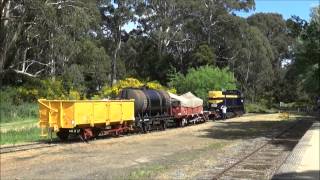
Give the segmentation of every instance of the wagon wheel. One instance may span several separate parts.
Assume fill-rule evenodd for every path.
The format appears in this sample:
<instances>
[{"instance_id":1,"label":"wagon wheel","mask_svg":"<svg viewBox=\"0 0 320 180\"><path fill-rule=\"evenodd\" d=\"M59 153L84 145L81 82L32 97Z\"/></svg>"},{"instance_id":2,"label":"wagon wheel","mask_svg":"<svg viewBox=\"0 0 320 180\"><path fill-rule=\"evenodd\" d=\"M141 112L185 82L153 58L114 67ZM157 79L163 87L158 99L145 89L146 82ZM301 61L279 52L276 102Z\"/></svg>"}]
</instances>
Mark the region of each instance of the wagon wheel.
<instances>
[{"instance_id":1,"label":"wagon wheel","mask_svg":"<svg viewBox=\"0 0 320 180\"><path fill-rule=\"evenodd\" d=\"M141 128L143 133L146 133L147 131L146 123L144 122L141 123Z\"/></svg>"},{"instance_id":2,"label":"wagon wheel","mask_svg":"<svg viewBox=\"0 0 320 180\"><path fill-rule=\"evenodd\" d=\"M177 121L176 119L176 127L182 127L182 123L181 125L182 120L178 119Z\"/></svg>"},{"instance_id":3,"label":"wagon wheel","mask_svg":"<svg viewBox=\"0 0 320 180\"><path fill-rule=\"evenodd\" d=\"M80 138L84 141L86 142L94 136L93 132L91 128L84 128L80 130Z\"/></svg>"},{"instance_id":4,"label":"wagon wheel","mask_svg":"<svg viewBox=\"0 0 320 180\"><path fill-rule=\"evenodd\" d=\"M179 119L177 123L178 125L178 127L183 127L183 119Z\"/></svg>"},{"instance_id":5,"label":"wagon wheel","mask_svg":"<svg viewBox=\"0 0 320 180\"><path fill-rule=\"evenodd\" d=\"M182 120L181 118L181 127L185 127L187 125L187 121L184 117Z\"/></svg>"},{"instance_id":6,"label":"wagon wheel","mask_svg":"<svg viewBox=\"0 0 320 180\"><path fill-rule=\"evenodd\" d=\"M152 121L151 125L149 122L147 126L148 128L148 132L151 132L154 126L154 121Z\"/></svg>"},{"instance_id":7,"label":"wagon wheel","mask_svg":"<svg viewBox=\"0 0 320 180\"><path fill-rule=\"evenodd\" d=\"M161 127L161 129L164 130L167 128L166 122L163 120L160 121Z\"/></svg>"},{"instance_id":8,"label":"wagon wheel","mask_svg":"<svg viewBox=\"0 0 320 180\"><path fill-rule=\"evenodd\" d=\"M60 129L56 134L58 138L62 141L64 141L68 140L69 134L69 130L67 129Z\"/></svg>"},{"instance_id":9,"label":"wagon wheel","mask_svg":"<svg viewBox=\"0 0 320 180\"><path fill-rule=\"evenodd\" d=\"M101 131L101 129L97 128L93 128L92 131L93 134L93 138L97 138L99 135Z\"/></svg>"}]
</instances>

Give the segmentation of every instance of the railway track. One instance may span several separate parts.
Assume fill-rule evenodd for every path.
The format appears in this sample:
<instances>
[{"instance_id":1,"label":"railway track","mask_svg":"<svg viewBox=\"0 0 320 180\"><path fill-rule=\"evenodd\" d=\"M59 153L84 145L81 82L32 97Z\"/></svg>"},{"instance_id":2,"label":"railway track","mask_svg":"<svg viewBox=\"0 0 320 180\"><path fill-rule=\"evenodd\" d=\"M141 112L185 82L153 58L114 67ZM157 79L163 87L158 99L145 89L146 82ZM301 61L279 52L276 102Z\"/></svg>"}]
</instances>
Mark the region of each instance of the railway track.
<instances>
[{"instance_id":1,"label":"railway track","mask_svg":"<svg viewBox=\"0 0 320 180\"><path fill-rule=\"evenodd\" d=\"M289 153L312 124L312 121L302 120L298 120L291 125L280 132L272 132L269 138L253 149L250 150L249 147L243 152L241 157L230 158L227 163L224 163L215 167L208 172L204 174L205 175L199 179L225 180L234 179L271 179L274 173L288 157Z\"/></svg>"},{"instance_id":2,"label":"railway track","mask_svg":"<svg viewBox=\"0 0 320 180\"><path fill-rule=\"evenodd\" d=\"M85 142L86 143L90 143L90 141L84 141L79 135L75 135L70 137L69 141L65 142L62 141L58 139L55 139L42 142L37 142L25 144L13 145L4 146L0 146L0 154L12 153L21 151L25 151L39 149L52 147L54 146L67 144L72 143L81 143ZM128 133L130 134L122 135L118 135L115 137L131 136L135 136L142 135L139 133ZM101 136L95 139L96 140L105 140L107 136ZM160 130L155 130L150 133L159 131ZM188 126L192 126L194 124L192 124ZM111 137L113 136L109 136L107 137Z\"/></svg>"},{"instance_id":3,"label":"railway track","mask_svg":"<svg viewBox=\"0 0 320 180\"><path fill-rule=\"evenodd\" d=\"M59 145L60 144L64 144L64 143L58 140L52 140L54 141L43 142L39 142L26 144L16 145L4 146L0 147L0 154L12 153L15 152L33 150L38 149L47 148ZM69 143L72 142L70 143L79 142L83 142L78 139L72 139L74 140L70 140ZM255 114L247 114L243 116L255 116ZM129 134L130 136L139 135L134 133L135 134ZM103 139L103 137L100 138ZM99 137L98 140L100 139ZM232 119L231 117L230 119Z\"/></svg>"},{"instance_id":4,"label":"railway track","mask_svg":"<svg viewBox=\"0 0 320 180\"><path fill-rule=\"evenodd\" d=\"M31 150L38 149L46 148L56 146L59 144L44 142L36 142L38 143L33 143L17 145L12 145L8 146L0 147L0 154L12 153L15 152Z\"/></svg>"}]
</instances>

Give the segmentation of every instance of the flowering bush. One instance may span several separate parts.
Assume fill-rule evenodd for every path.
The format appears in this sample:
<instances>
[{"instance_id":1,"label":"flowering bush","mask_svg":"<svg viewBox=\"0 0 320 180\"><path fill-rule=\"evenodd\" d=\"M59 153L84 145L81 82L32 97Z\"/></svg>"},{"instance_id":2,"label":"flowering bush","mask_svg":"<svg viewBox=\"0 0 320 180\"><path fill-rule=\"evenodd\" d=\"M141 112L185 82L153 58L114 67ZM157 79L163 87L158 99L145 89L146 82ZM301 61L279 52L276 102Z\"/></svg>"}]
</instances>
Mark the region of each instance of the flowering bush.
<instances>
[{"instance_id":1,"label":"flowering bush","mask_svg":"<svg viewBox=\"0 0 320 180\"><path fill-rule=\"evenodd\" d=\"M143 83L137 79L133 78L126 78L126 79L118 81L113 87L107 86L107 85L102 88L102 91L101 96L104 97L113 97L113 98L118 96L121 90L121 89L125 88L129 88L129 87L133 88L137 88L146 87L150 89L165 90L174 93L176 93L176 90L173 88L168 90L167 88L163 86L159 83L155 81ZM93 96L96 98L99 96Z\"/></svg>"}]
</instances>

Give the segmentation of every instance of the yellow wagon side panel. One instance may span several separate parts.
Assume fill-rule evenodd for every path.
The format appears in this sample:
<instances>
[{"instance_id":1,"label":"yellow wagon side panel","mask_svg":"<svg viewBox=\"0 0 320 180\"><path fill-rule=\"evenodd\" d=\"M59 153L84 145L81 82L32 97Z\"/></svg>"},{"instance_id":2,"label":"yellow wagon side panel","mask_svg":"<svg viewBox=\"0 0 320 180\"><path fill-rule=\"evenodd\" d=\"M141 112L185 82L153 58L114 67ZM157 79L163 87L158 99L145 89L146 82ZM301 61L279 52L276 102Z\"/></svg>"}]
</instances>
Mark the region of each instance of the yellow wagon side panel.
<instances>
[{"instance_id":1,"label":"yellow wagon side panel","mask_svg":"<svg viewBox=\"0 0 320 180\"><path fill-rule=\"evenodd\" d=\"M129 121L134 120L134 105L133 101L110 101L109 105L108 106L108 119L110 123L114 123L117 122L121 123L124 121Z\"/></svg>"},{"instance_id":2,"label":"yellow wagon side panel","mask_svg":"<svg viewBox=\"0 0 320 180\"><path fill-rule=\"evenodd\" d=\"M48 128L49 126L49 109L45 106L44 105L39 103L39 127L42 128Z\"/></svg>"},{"instance_id":3,"label":"yellow wagon side panel","mask_svg":"<svg viewBox=\"0 0 320 180\"><path fill-rule=\"evenodd\" d=\"M110 102L109 109L109 119L108 119L110 123L118 122L122 122L123 118L122 120L122 112L123 114L122 105L124 103L120 102Z\"/></svg>"},{"instance_id":4,"label":"yellow wagon side panel","mask_svg":"<svg viewBox=\"0 0 320 180\"><path fill-rule=\"evenodd\" d=\"M107 103L105 102L96 102L92 105L94 106L93 111L93 116L94 122L95 124L99 124L106 123L107 119Z\"/></svg>"},{"instance_id":5,"label":"yellow wagon side panel","mask_svg":"<svg viewBox=\"0 0 320 180\"><path fill-rule=\"evenodd\" d=\"M92 103L84 102L79 102L75 103L75 111L74 115L75 119L74 119L76 124L79 125L90 124L92 119L93 113L93 108Z\"/></svg>"},{"instance_id":6,"label":"yellow wagon side panel","mask_svg":"<svg viewBox=\"0 0 320 180\"><path fill-rule=\"evenodd\" d=\"M73 128L78 125L87 126L95 126L95 124L101 124L110 125L110 123L115 124L120 124L124 121L134 121L134 100L127 100L93 101L77 101L43 100L39 100L39 124L41 128L53 128L56 132L61 128Z\"/></svg>"},{"instance_id":7,"label":"yellow wagon side panel","mask_svg":"<svg viewBox=\"0 0 320 180\"><path fill-rule=\"evenodd\" d=\"M60 102L53 102L49 101L49 106L53 109L58 110L56 111L50 111L50 116L49 121L50 127L54 127L56 129L60 127L61 127L60 117L59 115L61 110L60 109Z\"/></svg>"},{"instance_id":8,"label":"yellow wagon side panel","mask_svg":"<svg viewBox=\"0 0 320 180\"><path fill-rule=\"evenodd\" d=\"M73 122L74 120L74 103L72 102L62 102L62 108L60 109L60 113L62 113L62 122L61 127L64 128L73 128L72 120Z\"/></svg>"},{"instance_id":9,"label":"yellow wagon side panel","mask_svg":"<svg viewBox=\"0 0 320 180\"><path fill-rule=\"evenodd\" d=\"M122 107L123 115L122 119L125 120L134 120L134 102L132 101L128 102L125 102Z\"/></svg>"}]
</instances>

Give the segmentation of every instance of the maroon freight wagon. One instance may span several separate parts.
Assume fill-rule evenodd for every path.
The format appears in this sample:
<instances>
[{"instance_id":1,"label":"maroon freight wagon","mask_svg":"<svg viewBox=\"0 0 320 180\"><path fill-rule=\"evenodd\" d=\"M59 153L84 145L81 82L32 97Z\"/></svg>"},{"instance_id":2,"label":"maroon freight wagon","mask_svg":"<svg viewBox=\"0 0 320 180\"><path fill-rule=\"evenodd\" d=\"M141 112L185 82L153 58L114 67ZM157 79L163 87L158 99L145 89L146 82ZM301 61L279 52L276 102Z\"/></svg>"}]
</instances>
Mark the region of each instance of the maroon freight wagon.
<instances>
[{"instance_id":1,"label":"maroon freight wagon","mask_svg":"<svg viewBox=\"0 0 320 180\"><path fill-rule=\"evenodd\" d=\"M190 92L189 92L179 96L175 94L169 93L169 95L171 99L171 115L175 118L178 123L180 123L180 126L184 126L188 124L193 124L203 122L207 120L206 116L204 115L203 106L203 100L197 97Z\"/></svg>"}]
</instances>

